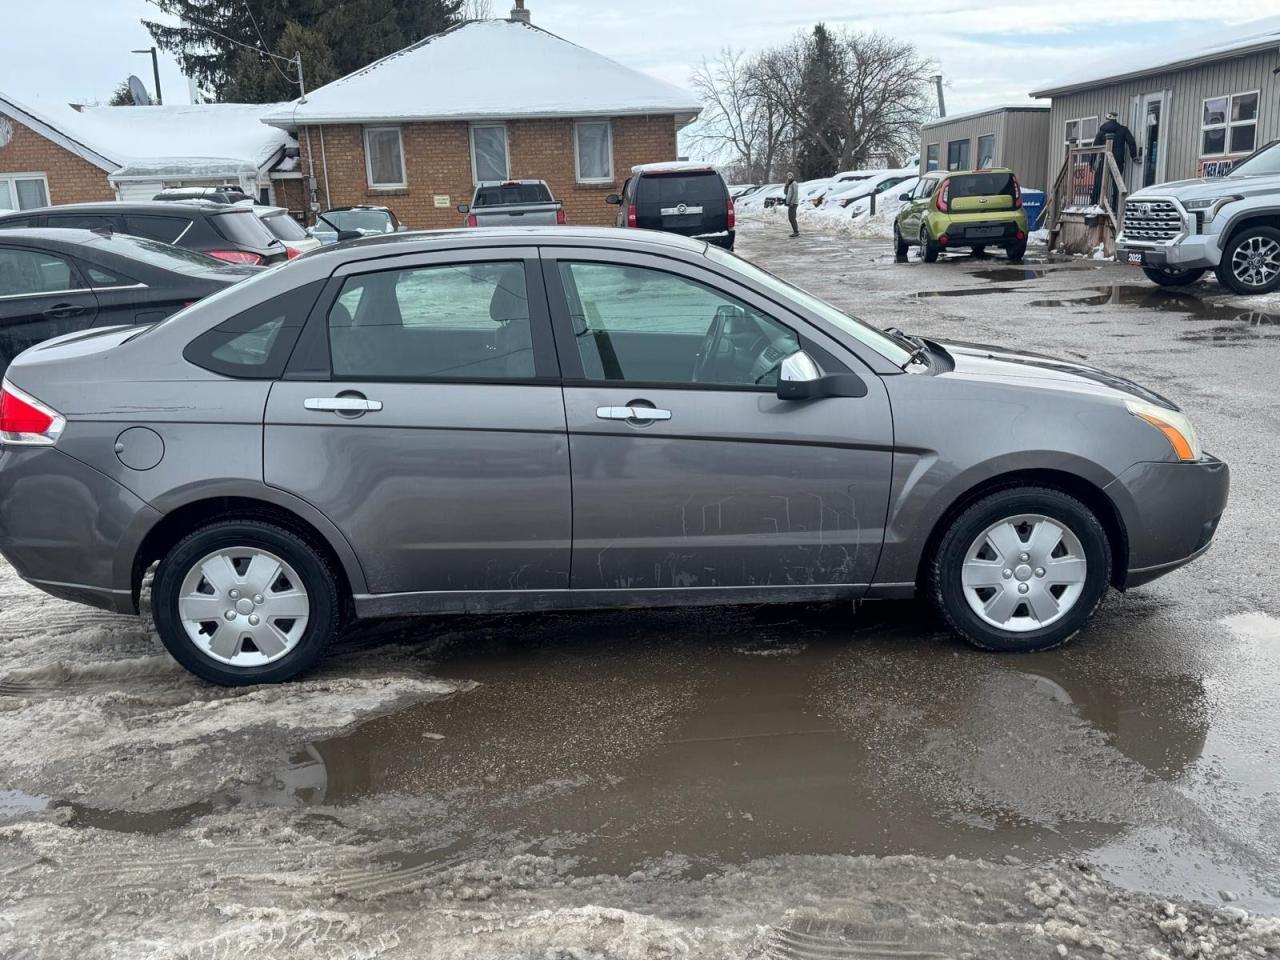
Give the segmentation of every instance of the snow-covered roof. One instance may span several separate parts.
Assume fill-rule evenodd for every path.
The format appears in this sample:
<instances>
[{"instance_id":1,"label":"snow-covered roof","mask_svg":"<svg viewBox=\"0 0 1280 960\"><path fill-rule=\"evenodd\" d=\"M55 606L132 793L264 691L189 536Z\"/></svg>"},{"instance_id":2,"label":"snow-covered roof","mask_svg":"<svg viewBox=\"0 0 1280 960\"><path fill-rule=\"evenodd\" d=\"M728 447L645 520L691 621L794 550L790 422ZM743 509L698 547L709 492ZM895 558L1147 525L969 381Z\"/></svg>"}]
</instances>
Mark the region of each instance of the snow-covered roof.
<instances>
[{"instance_id":1,"label":"snow-covered roof","mask_svg":"<svg viewBox=\"0 0 1280 960\"><path fill-rule=\"evenodd\" d=\"M631 168L633 174L644 173L673 173L685 171L715 171L715 166L707 162L693 161L663 161L649 163L636 165Z\"/></svg>"},{"instance_id":2,"label":"snow-covered roof","mask_svg":"<svg viewBox=\"0 0 1280 960\"><path fill-rule=\"evenodd\" d=\"M254 174L271 164L292 141L285 131L264 125L261 120L266 113L279 108L280 104L222 104L127 106L73 106L62 103L24 104L0 93L0 110L116 177L135 176L219 176L244 173Z\"/></svg>"},{"instance_id":3,"label":"snow-covered roof","mask_svg":"<svg viewBox=\"0 0 1280 960\"><path fill-rule=\"evenodd\" d=\"M527 23L505 20L472 21L420 41L307 94L306 101L282 105L265 117L265 122L285 127L319 123L353 123L670 114L691 118L701 110L698 100L689 92L625 66Z\"/></svg>"},{"instance_id":4,"label":"snow-covered roof","mask_svg":"<svg viewBox=\"0 0 1280 960\"><path fill-rule=\"evenodd\" d=\"M951 114L930 120L921 125L922 130L955 122L967 120L1006 111L1021 111L1046 112L1051 108L1047 105L1025 102L1017 103L996 105L960 113Z\"/></svg>"},{"instance_id":5,"label":"snow-covered roof","mask_svg":"<svg viewBox=\"0 0 1280 960\"><path fill-rule=\"evenodd\" d=\"M1093 63L1087 68L1031 92L1032 97L1049 97L1160 72L1174 71L1206 63L1280 48L1280 15L1245 22L1232 29L1182 47L1159 45L1148 46L1131 57L1111 55L1108 59Z\"/></svg>"}]
</instances>

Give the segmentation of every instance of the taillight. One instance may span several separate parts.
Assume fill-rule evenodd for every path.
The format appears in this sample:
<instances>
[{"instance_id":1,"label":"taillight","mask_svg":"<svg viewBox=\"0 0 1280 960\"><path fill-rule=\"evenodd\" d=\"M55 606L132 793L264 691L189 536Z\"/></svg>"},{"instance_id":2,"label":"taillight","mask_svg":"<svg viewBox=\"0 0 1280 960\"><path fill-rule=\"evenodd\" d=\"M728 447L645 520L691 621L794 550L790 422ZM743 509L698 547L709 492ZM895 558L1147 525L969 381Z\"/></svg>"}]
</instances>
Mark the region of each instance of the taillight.
<instances>
[{"instance_id":1,"label":"taillight","mask_svg":"<svg viewBox=\"0 0 1280 960\"><path fill-rule=\"evenodd\" d=\"M478 217L474 214L469 214L466 219L466 226L470 228L471 227L478 227Z\"/></svg>"},{"instance_id":2,"label":"taillight","mask_svg":"<svg viewBox=\"0 0 1280 960\"><path fill-rule=\"evenodd\" d=\"M556 223L559 225L567 225L567 218L563 209L557 210L556 219Z\"/></svg>"},{"instance_id":3,"label":"taillight","mask_svg":"<svg viewBox=\"0 0 1280 960\"><path fill-rule=\"evenodd\" d=\"M288 260L293 259L300 255L300 251L295 248L290 247L286 247L286 256Z\"/></svg>"},{"instance_id":4,"label":"taillight","mask_svg":"<svg viewBox=\"0 0 1280 960\"><path fill-rule=\"evenodd\" d=\"M732 198L728 200L727 213L727 230L734 230L736 223L736 211L735 204Z\"/></svg>"},{"instance_id":5,"label":"taillight","mask_svg":"<svg viewBox=\"0 0 1280 960\"><path fill-rule=\"evenodd\" d=\"M14 387L6 380L0 387L0 443L19 445L54 445L65 426L65 418L39 401Z\"/></svg>"},{"instance_id":6,"label":"taillight","mask_svg":"<svg viewBox=\"0 0 1280 960\"><path fill-rule=\"evenodd\" d=\"M937 209L942 212L948 212L949 208L949 195L950 179L945 179L942 183L937 192Z\"/></svg>"},{"instance_id":7,"label":"taillight","mask_svg":"<svg viewBox=\"0 0 1280 960\"><path fill-rule=\"evenodd\" d=\"M631 228L637 227L638 223L637 206L633 204L628 206L627 217L627 226Z\"/></svg>"},{"instance_id":8,"label":"taillight","mask_svg":"<svg viewBox=\"0 0 1280 960\"><path fill-rule=\"evenodd\" d=\"M1022 207L1022 193L1020 185L1017 180L1016 176L1011 177L1013 183L1014 195L1013 209L1018 209Z\"/></svg>"},{"instance_id":9,"label":"taillight","mask_svg":"<svg viewBox=\"0 0 1280 960\"><path fill-rule=\"evenodd\" d=\"M219 250L217 251L207 251L207 255L224 262L242 265L261 265L265 262L265 258L259 254L247 251L233 250Z\"/></svg>"}]
</instances>

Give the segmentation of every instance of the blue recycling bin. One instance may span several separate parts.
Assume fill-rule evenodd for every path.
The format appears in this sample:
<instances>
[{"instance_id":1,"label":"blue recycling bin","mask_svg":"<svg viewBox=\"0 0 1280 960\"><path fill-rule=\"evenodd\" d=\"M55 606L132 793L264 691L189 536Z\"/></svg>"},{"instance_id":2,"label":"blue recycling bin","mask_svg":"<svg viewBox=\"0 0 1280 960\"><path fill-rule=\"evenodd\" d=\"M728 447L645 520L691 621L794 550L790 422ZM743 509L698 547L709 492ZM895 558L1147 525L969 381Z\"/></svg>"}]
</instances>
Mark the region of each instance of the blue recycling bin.
<instances>
[{"instance_id":1,"label":"blue recycling bin","mask_svg":"<svg viewBox=\"0 0 1280 960\"><path fill-rule=\"evenodd\" d=\"M1022 202L1027 214L1030 230L1034 231L1042 226L1039 222L1044 210L1045 196L1044 191L1023 189L1022 194Z\"/></svg>"}]
</instances>

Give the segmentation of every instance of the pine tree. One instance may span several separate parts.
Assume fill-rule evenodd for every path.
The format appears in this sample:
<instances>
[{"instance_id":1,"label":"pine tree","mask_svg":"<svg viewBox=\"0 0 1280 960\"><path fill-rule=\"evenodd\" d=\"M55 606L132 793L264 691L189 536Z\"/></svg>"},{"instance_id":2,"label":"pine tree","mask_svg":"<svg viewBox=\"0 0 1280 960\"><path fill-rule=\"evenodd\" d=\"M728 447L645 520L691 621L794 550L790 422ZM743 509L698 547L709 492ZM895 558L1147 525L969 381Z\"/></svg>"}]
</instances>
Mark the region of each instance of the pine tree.
<instances>
[{"instance_id":1,"label":"pine tree","mask_svg":"<svg viewBox=\"0 0 1280 960\"><path fill-rule=\"evenodd\" d=\"M112 106L129 106L136 105L127 80L120 82L114 90L108 102Z\"/></svg>"},{"instance_id":2,"label":"pine tree","mask_svg":"<svg viewBox=\"0 0 1280 960\"><path fill-rule=\"evenodd\" d=\"M255 51L265 49L285 58L301 51L308 90L358 69L413 42L445 29L459 21L464 0L347 0L341 4L325 0L150 0L160 11L180 21L178 26L143 20L159 47L175 54L185 74L212 88L220 100L263 102L296 98L298 91L291 78L282 77L279 71L290 74L291 67Z\"/></svg>"},{"instance_id":3,"label":"pine tree","mask_svg":"<svg viewBox=\"0 0 1280 960\"><path fill-rule=\"evenodd\" d=\"M814 28L805 59L801 95L806 108L804 112L806 123L799 133L796 163L800 180L831 176L836 172L832 158L839 155L842 136L838 113L841 104L842 74L842 54L825 25L819 22Z\"/></svg>"}]
</instances>

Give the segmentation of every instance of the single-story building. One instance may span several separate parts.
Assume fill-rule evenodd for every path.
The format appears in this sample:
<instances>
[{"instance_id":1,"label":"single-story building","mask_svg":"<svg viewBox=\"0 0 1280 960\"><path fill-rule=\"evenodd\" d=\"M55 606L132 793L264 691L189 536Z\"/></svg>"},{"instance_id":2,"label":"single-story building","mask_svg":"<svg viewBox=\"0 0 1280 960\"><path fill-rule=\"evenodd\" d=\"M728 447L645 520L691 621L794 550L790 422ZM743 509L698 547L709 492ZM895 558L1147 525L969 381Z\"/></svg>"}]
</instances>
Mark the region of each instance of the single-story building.
<instances>
[{"instance_id":1,"label":"single-story building","mask_svg":"<svg viewBox=\"0 0 1280 960\"><path fill-rule=\"evenodd\" d=\"M298 136L302 172L313 179L315 209L362 204L384 204L413 229L460 226L457 204L469 202L476 182L525 178L546 179L572 223L609 224L617 214L605 198L620 191L633 165L677 159L677 130L695 118L701 106L691 93L622 65L532 25L520 0L510 19L472 21L424 39L267 114L264 121Z\"/></svg>"},{"instance_id":2,"label":"single-story building","mask_svg":"<svg viewBox=\"0 0 1280 960\"><path fill-rule=\"evenodd\" d=\"M921 173L936 169L959 170L1007 167L1013 170L1022 186L1029 189L1043 190L1046 186L1045 177L1049 135L1049 106L1033 104L1018 104L998 106L934 119L921 126L920 165Z\"/></svg>"},{"instance_id":3,"label":"single-story building","mask_svg":"<svg viewBox=\"0 0 1280 960\"><path fill-rule=\"evenodd\" d=\"M0 209L22 209L49 204L118 199L127 200L148 199L165 187L234 185L268 203L278 203L302 211L303 193L296 143L287 131L261 123L263 116L280 108L278 104L224 104L121 106L28 105L0 93Z\"/></svg>"},{"instance_id":4,"label":"single-story building","mask_svg":"<svg viewBox=\"0 0 1280 960\"><path fill-rule=\"evenodd\" d=\"M1115 110L1134 135L1140 153L1139 162L1128 164L1124 175L1129 191L1161 182L1204 176L1221 176L1246 155L1280 135L1280 78L1274 73L1280 65L1280 17L1269 17L1241 25L1233 30L1179 51L1153 44L1140 58L1116 57L1074 76L1034 90L1031 97L1051 99L1050 126L1052 132L1046 175L1051 185L1062 168L1068 146L1090 144L1106 112Z\"/></svg>"}]
</instances>

